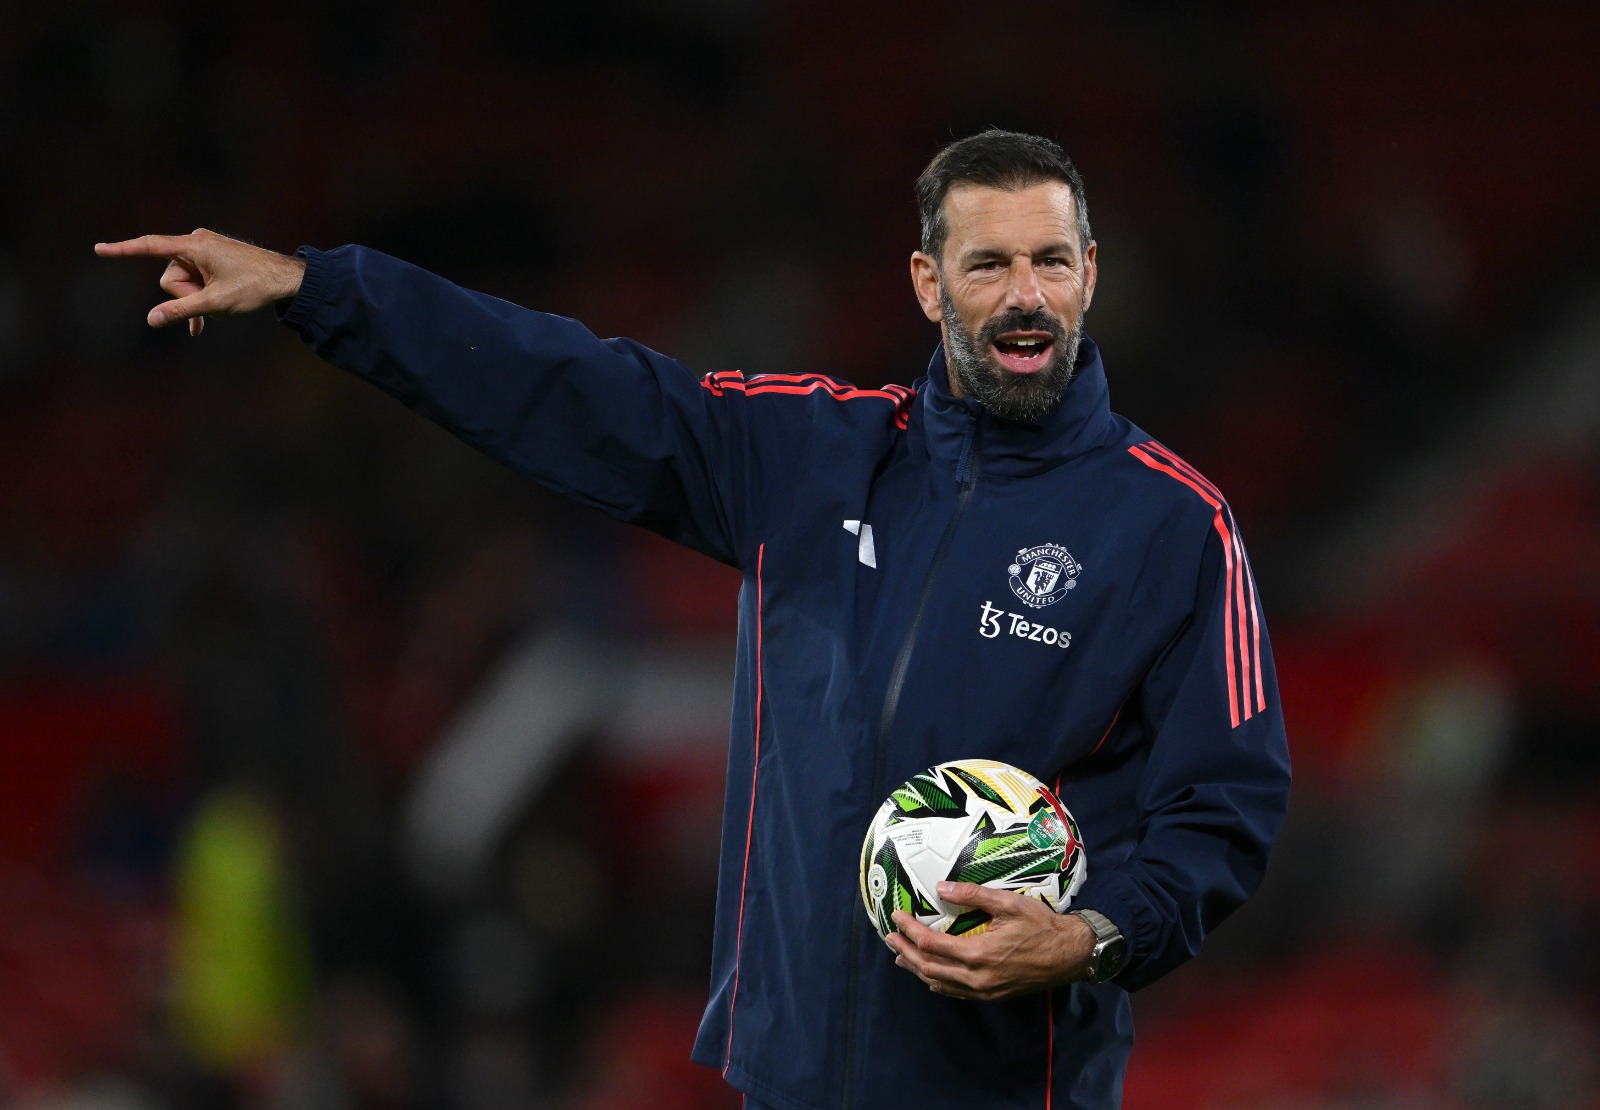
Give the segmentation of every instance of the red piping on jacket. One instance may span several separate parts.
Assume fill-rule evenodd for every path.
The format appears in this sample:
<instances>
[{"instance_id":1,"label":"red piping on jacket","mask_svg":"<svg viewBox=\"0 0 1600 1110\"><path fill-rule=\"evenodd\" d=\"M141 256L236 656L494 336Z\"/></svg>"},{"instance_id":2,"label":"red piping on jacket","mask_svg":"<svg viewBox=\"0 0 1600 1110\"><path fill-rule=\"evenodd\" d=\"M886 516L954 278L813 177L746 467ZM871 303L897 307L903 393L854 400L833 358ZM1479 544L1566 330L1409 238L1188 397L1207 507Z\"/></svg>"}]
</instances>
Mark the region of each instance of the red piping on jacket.
<instances>
[{"instance_id":1,"label":"red piping on jacket","mask_svg":"<svg viewBox=\"0 0 1600 1110\"><path fill-rule=\"evenodd\" d=\"M741 372L731 371L708 375L700 380L701 386L718 397L729 391L741 392L749 397L768 393L802 395L823 391L840 401L864 398L890 400L896 404L895 422L902 430L907 427L910 403L917 394L905 386L892 384L880 389L863 389L843 384L819 375L760 374L747 381Z\"/></svg>"},{"instance_id":2,"label":"red piping on jacket","mask_svg":"<svg viewBox=\"0 0 1600 1110\"><path fill-rule=\"evenodd\" d=\"M762 614L764 542L758 549L757 588L757 649L756 653L757 685L755 709L754 749L749 810L747 822L747 837L744 855L736 943L734 980L729 1003L729 1030L725 1064L722 1073L725 1077L731 1065L735 1007L739 981L739 969L742 940L745 895L748 881L748 869L753 833L753 822L759 766L762 701Z\"/></svg>"}]
</instances>

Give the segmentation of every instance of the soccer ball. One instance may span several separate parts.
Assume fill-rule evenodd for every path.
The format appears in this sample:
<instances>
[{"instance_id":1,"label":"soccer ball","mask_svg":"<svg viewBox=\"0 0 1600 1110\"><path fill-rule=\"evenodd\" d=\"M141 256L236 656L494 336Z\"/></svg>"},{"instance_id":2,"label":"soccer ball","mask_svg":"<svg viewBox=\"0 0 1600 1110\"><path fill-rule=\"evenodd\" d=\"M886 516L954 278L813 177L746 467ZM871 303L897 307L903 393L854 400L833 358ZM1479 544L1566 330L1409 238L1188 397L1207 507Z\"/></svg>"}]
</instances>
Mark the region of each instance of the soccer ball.
<instances>
[{"instance_id":1,"label":"soccer ball","mask_svg":"<svg viewBox=\"0 0 1600 1110\"><path fill-rule=\"evenodd\" d=\"M1076 822L1048 787L1026 772L1005 763L978 758L945 762L916 775L890 794L870 824L862 850L859 881L866 910L880 937L897 930L889 915L902 909L933 931L974 936L989 928L989 913L945 902L936 895L936 884L941 881L972 882L1041 899L1058 912L1065 910L1087 877L1086 855Z\"/></svg>"}]
</instances>

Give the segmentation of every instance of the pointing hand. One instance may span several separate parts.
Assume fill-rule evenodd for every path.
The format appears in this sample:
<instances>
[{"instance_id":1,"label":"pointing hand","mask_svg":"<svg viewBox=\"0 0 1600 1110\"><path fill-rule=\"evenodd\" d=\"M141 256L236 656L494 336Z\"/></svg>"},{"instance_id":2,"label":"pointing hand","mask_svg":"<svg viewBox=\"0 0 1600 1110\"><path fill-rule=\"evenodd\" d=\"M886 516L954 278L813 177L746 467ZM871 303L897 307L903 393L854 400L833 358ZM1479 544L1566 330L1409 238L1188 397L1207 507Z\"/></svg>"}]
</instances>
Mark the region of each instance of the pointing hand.
<instances>
[{"instance_id":1,"label":"pointing hand","mask_svg":"<svg viewBox=\"0 0 1600 1110\"><path fill-rule=\"evenodd\" d=\"M248 313L297 295L305 268L305 262L200 228L186 236L147 235L120 242L95 244L95 253L103 257L149 257L166 259L168 264L160 279L160 287L174 298L153 308L146 318L151 327L162 327L180 320L188 320L190 335L199 336L206 316Z\"/></svg>"}]
</instances>

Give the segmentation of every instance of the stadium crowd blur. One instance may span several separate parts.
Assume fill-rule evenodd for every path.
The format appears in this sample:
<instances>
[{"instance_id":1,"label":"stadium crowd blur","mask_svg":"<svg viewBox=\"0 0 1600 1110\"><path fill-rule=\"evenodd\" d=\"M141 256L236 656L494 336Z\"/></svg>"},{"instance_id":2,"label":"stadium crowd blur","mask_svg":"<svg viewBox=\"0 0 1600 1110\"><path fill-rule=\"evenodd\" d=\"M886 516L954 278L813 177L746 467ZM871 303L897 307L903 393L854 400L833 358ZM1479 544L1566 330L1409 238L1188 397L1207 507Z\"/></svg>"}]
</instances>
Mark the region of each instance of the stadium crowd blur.
<instances>
[{"instance_id":1,"label":"stadium crowd blur","mask_svg":"<svg viewBox=\"0 0 1600 1110\"><path fill-rule=\"evenodd\" d=\"M736 575L538 490L308 355L270 319L213 320L201 340L144 327L159 268L93 259L93 241L206 225L281 249L359 240L491 292L672 352L698 370L822 371L871 385L919 377L934 342L904 277L916 230L910 182L941 142L992 123L1057 137L1086 176L1103 280L1087 326L1105 350L1115 407L1183 453L1227 492L1244 524L1272 625L1298 781L1289 825L1264 889L1193 964L1140 996L1129 1108L1555 1108L1600 1106L1600 155L1600 18L1592 5L1370 4L1075 5L974 16L971 5L632 0L610 5L343 1L206 7L68 2L6 8L0 24L0 841L0 1105L34 1108L718 1108L738 1099L686 1058L706 987Z\"/></svg>"}]
</instances>

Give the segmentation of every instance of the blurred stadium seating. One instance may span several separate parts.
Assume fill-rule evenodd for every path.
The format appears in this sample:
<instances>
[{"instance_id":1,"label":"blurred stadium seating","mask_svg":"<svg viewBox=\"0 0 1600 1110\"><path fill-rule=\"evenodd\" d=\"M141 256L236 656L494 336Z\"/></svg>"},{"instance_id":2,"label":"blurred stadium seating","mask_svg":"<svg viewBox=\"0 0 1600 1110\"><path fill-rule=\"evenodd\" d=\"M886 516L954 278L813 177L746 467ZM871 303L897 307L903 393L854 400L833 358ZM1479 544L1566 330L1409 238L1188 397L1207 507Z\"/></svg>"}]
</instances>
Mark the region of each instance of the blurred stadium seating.
<instances>
[{"instance_id":1,"label":"blurred stadium seating","mask_svg":"<svg viewBox=\"0 0 1600 1110\"><path fill-rule=\"evenodd\" d=\"M917 231L909 183L942 140L993 123L1058 137L1086 174L1103 274L1089 328L1106 351L1115 407L1175 446L1227 491L1244 524L1272 625L1298 779L1291 821L1264 889L1195 962L1143 994L1126 1104L1134 1110L1600 1107L1600 327L1600 8L1577 4L1086 5L978 16L971 5L629 1L605 6L290 0L271 9L84 2L7 9L0 27L0 220L0 1105L34 1108L716 1108L738 1099L686 1059L706 984L736 575L536 490L311 358L269 320L214 321L201 341L143 328L157 270L95 261L96 240L205 225L280 248L364 241L478 287L671 351L698 369L820 370L872 385L918 377L934 342L902 276ZM206 966L240 986L224 1018L183 986L231 893L194 858L226 832L274 893L255 967ZM439 768L486 750L518 757L475 822L452 822ZM549 698L520 680L550 644L573 645L604 698ZM571 828L624 796L634 823L597 840ZM196 1012L250 1025L224 1048L193 1034ZM441 885L432 858L472 861ZM215 813L254 814L218 833Z\"/></svg>"}]
</instances>

